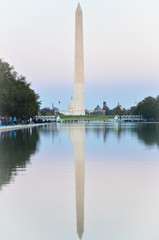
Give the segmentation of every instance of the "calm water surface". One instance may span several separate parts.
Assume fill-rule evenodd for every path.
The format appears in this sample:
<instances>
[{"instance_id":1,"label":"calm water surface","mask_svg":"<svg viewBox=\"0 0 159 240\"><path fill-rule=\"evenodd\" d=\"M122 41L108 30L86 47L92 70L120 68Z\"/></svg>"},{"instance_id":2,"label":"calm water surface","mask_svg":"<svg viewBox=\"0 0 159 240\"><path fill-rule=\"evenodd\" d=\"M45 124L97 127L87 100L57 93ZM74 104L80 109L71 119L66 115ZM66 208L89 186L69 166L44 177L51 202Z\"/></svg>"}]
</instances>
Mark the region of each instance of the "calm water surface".
<instances>
[{"instance_id":1,"label":"calm water surface","mask_svg":"<svg viewBox=\"0 0 159 240\"><path fill-rule=\"evenodd\" d=\"M78 123L76 124L56 124L45 127L6 132L0 133L0 239L5 240L76 240L80 238L84 240L159 240L159 234L159 124L143 124L107 125L103 123Z\"/></svg>"}]
</instances>

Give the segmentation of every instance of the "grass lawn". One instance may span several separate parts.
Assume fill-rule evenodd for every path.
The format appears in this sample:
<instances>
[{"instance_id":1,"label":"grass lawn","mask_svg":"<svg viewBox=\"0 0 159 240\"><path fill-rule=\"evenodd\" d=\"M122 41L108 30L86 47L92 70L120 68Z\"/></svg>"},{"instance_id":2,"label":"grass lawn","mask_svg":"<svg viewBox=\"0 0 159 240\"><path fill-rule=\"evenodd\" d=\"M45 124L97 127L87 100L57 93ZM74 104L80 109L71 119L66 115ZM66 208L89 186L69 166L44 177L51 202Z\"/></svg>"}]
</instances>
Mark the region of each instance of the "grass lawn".
<instances>
[{"instance_id":1,"label":"grass lawn","mask_svg":"<svg viewBox=\"0 0 159 240\"><path fill-rule=\"evenodd\" d=\"M76 121L74 120L81 121L107 121L112 118L114 118L114 116L100 115L87 115L83 116L60 116L60 117L63 121L67 120L65 121L69 120L70 121Z\"/></svg>"}]
</instances>

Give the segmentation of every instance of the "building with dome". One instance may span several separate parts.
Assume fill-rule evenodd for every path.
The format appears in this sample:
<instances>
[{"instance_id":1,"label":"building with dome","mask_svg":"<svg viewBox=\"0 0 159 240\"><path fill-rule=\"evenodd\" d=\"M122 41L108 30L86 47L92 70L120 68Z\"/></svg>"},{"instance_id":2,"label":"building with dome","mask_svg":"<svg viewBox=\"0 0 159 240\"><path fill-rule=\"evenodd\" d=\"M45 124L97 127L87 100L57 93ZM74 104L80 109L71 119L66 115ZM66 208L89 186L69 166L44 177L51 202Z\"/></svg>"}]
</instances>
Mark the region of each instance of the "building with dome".
<instances>
[{"instance_id":1,"label":"building with dome","mask_svg":"<svg viewBox=\"0 0 159 240\"><path fill-rule=\"evenodd\" d=\"M101 111L102 110L98 104L97 107L93 110L96 111Z\"/></svg>"},{"instance_id":2,"label":"building with dome","mask_svg":"<svg viewBox=\"0 0 159 240\"><path fill-rule=\"evenodd\" d=\"M93 114L96 115L105 115L105 110L104 110L98 105L97 105L94 110Z\"/></svg>"},{"instance_id":3,"label":"building with dome","mask_svg":"<svg viewBox=\"0 0 159 240\"><path fill-rule=\"evenodd\" d=\"M75 105L74 107L74 102L71 98L71 100L68 107L68 112L67 110L68 114L69 115L73 115L74 113L74 109Z\"/></svg>"}]
</instances>

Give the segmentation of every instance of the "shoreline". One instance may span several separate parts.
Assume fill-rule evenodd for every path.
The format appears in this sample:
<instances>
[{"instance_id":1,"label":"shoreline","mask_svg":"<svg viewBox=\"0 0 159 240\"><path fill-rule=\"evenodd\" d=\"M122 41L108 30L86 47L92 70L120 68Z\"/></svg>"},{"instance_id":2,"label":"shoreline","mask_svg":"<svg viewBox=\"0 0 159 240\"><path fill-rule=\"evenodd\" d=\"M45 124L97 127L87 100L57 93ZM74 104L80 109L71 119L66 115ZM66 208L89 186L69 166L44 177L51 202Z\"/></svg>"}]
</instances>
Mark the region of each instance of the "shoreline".
<instances>
[{"instance_id":1,"label":"shoreline","mask_svg":"<svg viewBox=\"0 0 159 240\"><path fill-rule=\"evenodd\" d=\"M17 130L28 128L35 127L44 126L49 124L51 123L39 123L35 124L31 124L25 125L20 125L6 126L0 126L0 132L8 131Z\"/></svg>"}]
</instances>

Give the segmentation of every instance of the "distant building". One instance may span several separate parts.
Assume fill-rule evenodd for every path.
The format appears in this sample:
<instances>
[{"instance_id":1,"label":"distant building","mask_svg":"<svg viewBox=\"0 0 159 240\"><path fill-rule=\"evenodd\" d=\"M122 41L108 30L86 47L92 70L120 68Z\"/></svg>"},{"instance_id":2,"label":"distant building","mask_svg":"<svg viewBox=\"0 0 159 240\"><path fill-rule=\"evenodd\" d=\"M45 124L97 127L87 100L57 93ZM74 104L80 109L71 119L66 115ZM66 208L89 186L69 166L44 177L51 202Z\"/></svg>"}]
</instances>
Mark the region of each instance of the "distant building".
<instances>
[{"instance_id":1,"label":"distant building","mask_svg":"<svg viewBox=\"0 0 159 240\"><path fill-rule=\"evenodd\" d=\"M118 106L121 110L122 109L122 105L121 107L120 103L118 103L117 108Z\"/></svg>"},{"instance_id":2,"label":"distant building","mask_svg":"<svg viewBox=\"0 0 159 240\"><path fill-rule=\"evenodd\" d=\"M98 104L97 106L94 110L94 111L98 111L102 110Z\"/></svg>"},{"instance_id":3,"label":"distant building","mask_svg":"<svg viewBox=\"0 0 159 240\"><path fill-rule=\"evenodd\" d=\"M113 114L113 110L110 110L107 105L105 100L103 103L103 110L105 111L105 115L112 115Z\"/></svg>"},{"instance_id":4,"label":"distant building","mask_svg":"<svg viewBox=\"0 0 159 240\"><path fill-rule=\"evenodd\" d=\"M94 110L93 114L96 115L105 115L105 110L102 110L100 106L98 104L97 106Z\"/></svg>"},{"instance_id":5,"label":"distant building","mask_svg":"<svg viewBox=\"0 0 159 240\"><path fill-rule=\"evenodd\" d=\"M86 110L86 114L95 115L112 115L113 114L113 110L111 110L107 107L106 102L105 100L103 103L103 108L102 108L98 105L93 109L95 110Z\"/></svg>"},{"instance_id":6,"label":"distant building","mask_svg":"<svg viewBox=\"0 0 159 240\"><path fill-rule=\"evenodd\" d=\"M103 103L103 110L106 110L107 109L106 102L105 100Z\"/></svg>"}]
</instances>

